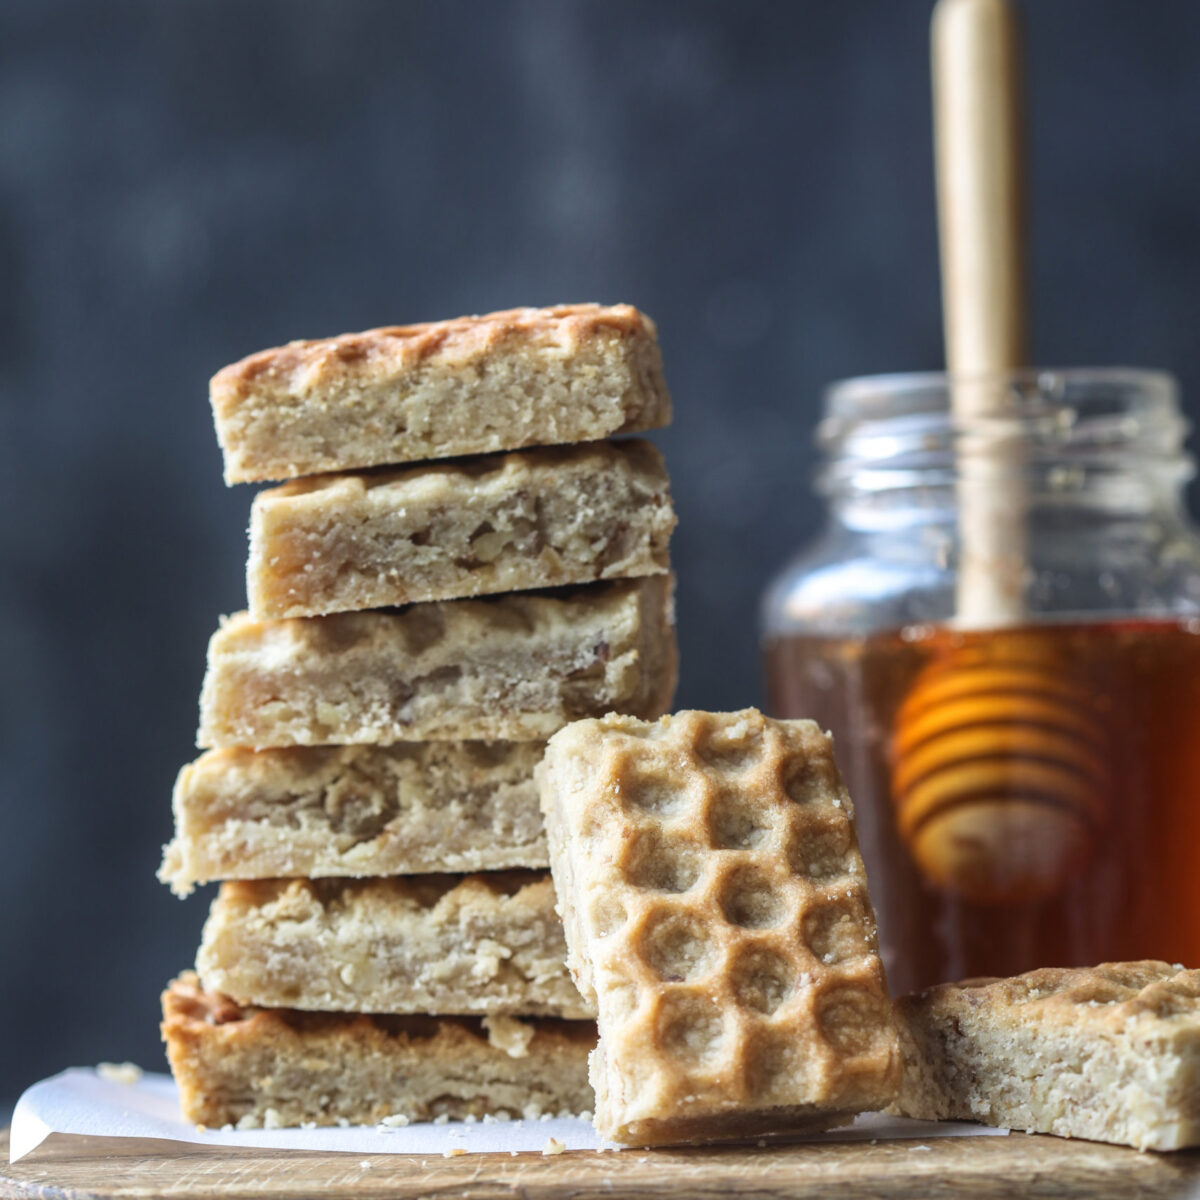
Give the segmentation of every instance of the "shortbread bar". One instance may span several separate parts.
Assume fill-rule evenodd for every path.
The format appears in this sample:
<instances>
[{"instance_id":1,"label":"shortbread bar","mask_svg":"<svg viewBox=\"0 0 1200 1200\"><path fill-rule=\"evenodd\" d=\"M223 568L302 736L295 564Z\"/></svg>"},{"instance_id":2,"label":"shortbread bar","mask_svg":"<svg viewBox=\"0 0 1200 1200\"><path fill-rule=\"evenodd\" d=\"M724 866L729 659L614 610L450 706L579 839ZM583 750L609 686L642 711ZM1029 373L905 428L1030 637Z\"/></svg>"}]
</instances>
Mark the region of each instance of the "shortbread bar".
<instances>
[{"instance_id":1,"label":"shortbread bar","mask_svg":"<svg viewBox=\"0 0 1200 1200\"><path fill-rule=\"evenodd\" d=\"M542 742L429 742L385 746L301 747L256 751L240 748L209 751L180 772L174 791L175 838L167 847L159 877L181 896L198 884L221 879L264 879L280 877L357 877L546 867L549 863L533 772L545 749Z\"/></svg>"},{"instance_id":2,"label":"shortbread bar","mask_svg":"<svg viewBox=\"0 0 1200 1200\"><path fill-rule=\"evenodd\" d=\"M325 472L606 438L614 434L657 428L669 423L671 412L654 322L629 305L578 304L539 309L527 308L425 324L385 328L314 341L300 341L258 353L221 370L211 381L210 396L228 483L290 478Z\"/></svg>"},{"instance_id":3,"label":"shortbread bar","mask_svg":"<svg viewBox=\"0 0 1200 1200\"><path fill-rule=\"evenodd\" d=\"M633 441L533 450L390 471L327 476L291 482L258 494L252 508L247 576L250 614L259 619L296 617L665 573L668 569L668 543L675 521L663 459L648 442Z\"/></svg>"},{"instance_id":4,"label":"shortbread bar","mask_svg":"<svg viewBox=\"0 0 1200 1200\"><path fill-rule=\"evenodd\" d=\"M905 1115L928 1119L967 1119L1024 1130L1131 1145L1140 1149L1171 1150L1200 1144L1200 972L1154 960L1071 969L1040 969L1009 979L984 979L936 986L896 1002L904 1061L903 1086L895 1109Z\"/></svg>"},{"instance_id":5,"label":"shortbread bar","mask_svg":"<svg viewBox=\"0 0 1200 1200\"><path fill-rule=\"evenodd\" d=\"M441 1014L506 1013L578 1018L594 1016L570 979L565 966L566 949L550 876L544 872L493 872L471 876L421 876L366 880L224 882L205 925L196 968L204 988L228 995L240 1003L305 1010Z\"/></svg>"},{"instance_id":6,"label":"shortbread bar","mask_svg":"<svg viewBox=\"0 0 1200 1200\"><path fill-rule=\"evenodd\" d=\"M162 1031L186 1119L207 1127L269 1128L305 1124L371 1124L498 1115L533 1118L543 1114L580 1113L593 1107L585 1059L595 1040L595 1024L581 1021L376 1016L316 1013L243 1007L225 997L203 991L190 971L171 984L164 994Z\"/></svg>"},{"instance_id":7,"label":"shortbread bar","mask_svg":"<svg viewBox=\"0 0 1200 1200\"><path fill-rule=\"evenodd\" d=\"M830 739L811 721L772 721L753 709L727 714L684 712L652 724L618 715L575 723L551 738L538 774L554 876L569 947L569 964L583 995L598 1005L600 1041L591 1063L598 1131L618 1141L639 1144L716 1139L764 1132L824 1128L891 1101L899 1082L900 1059L850 801L833 761Z\"/></svg>"},{"instance_id":8,"label":"shortbread bar","mask_svg":"<svg viewBox=\"0 0 1200 1200\"><path fill-rule=\"evenodd\" d=\"M542 740L571 720L614 710L655 717L669 707L677 672L671 577L651 576L641 580L608 582L560 593L538 593L415 605L401 611L377 611L258 623L243 614L227 619L210 641L198 739L202 747L388 743L417 740Z\"/></svg>"}]
</instances>

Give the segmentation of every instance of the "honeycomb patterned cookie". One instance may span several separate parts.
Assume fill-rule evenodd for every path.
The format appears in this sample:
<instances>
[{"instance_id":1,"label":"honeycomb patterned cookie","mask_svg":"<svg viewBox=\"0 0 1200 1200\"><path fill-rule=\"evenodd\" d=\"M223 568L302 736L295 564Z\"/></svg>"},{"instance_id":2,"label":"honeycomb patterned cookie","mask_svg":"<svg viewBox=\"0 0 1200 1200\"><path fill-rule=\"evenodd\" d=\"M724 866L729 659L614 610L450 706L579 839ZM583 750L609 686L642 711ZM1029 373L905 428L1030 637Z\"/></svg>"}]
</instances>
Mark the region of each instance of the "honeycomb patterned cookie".
<instances>
[{"instance_id":1,"label":"honeycomb patterned cookie","mask_svg":"<svg viewBox=\"0 0 1200 1200\"><path fill-rule=\"evenodd\" d=\"M537 774L555 882L567 934L568 964L581 991L598 1008L600 1041L591 1063L598 1131L614 1140L639 1144L712 1139L781 1129L824 1128L891 1100L899 1080L899 1052L850 801L832 758L830 739L810 721L774 721L751 709L729 714L685 712L651 723L620 716L576 722L553 736Z\"/></svg>"},{"instance_id":2,"label":"honeycomb patterned cookie","mask_svg":"<svg viewBox=\"0 0 1200 1200\"><path fill-rule=\"evenodd\" d=\"M982 979L939 985L895 1002L904 1061L903 1083L896 1110L907 1115L930 1119L969 1119L1021 1129L1164 1150L1200 1144L1200 971L1156 961L1101 964L1095 968L1040 969L1009 979Z\"/></svg>"}]
</instances>

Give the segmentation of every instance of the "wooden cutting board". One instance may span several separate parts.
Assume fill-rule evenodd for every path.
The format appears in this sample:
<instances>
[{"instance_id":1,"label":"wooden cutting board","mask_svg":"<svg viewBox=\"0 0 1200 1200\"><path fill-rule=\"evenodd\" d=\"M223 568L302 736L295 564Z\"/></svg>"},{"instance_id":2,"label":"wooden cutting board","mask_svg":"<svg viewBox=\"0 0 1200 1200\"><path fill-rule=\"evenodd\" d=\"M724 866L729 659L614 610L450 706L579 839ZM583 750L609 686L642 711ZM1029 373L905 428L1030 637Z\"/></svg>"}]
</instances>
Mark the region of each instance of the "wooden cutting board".
<instances>
[{"instance_id":1,"label":"wooden cutting board","mask_svg":"<svg viewBox=\"0 0 1200 1200\"><path fill-rule=\"evenodd\" d=\"M1160 1155L1087 1142L1032 1136L933 1139L929 1141L848 1142L752 1148L567 1153L557 1156L480 1154L457 1157L339 1154L268 1150L235 1150L153 1140L53 1135L36 1151L12 1166L7 1164L8 1134L0 1133L0 1198L78 1199L163 1197L275 1200L409 1200L416 1197L522 1200L640 1200L644 1197L709 1198L876 1200L915 1197L931 1200L986 1200L993 1197L1038 1197L1044 1200L1182 1197L1200 1188L1200 1151Z\"/></svg>"}]
</instances>

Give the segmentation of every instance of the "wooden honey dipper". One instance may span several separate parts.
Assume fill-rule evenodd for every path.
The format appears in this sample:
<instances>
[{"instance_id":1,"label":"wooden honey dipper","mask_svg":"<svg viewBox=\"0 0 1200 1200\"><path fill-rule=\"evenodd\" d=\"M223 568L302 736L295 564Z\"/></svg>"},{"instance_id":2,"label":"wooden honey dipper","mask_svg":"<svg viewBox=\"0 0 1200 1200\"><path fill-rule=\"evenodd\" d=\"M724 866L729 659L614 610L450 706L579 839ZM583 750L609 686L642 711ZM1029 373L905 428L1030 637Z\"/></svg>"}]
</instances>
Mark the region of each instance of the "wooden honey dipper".
<instances>
[{"instance_id":1,"label":"wooden honey dipper","mask_svg":"<svg viewBox=\"0 0 1200 1200\"><path fill-rule=\"evenodd\" d=\"M993 639L967 641L921 671L897 714L893 745L892 793L901 833L929 882L978 903L1008 903L1039 899L1059 890L1092 849L1105 817L1105 736L1086 688L1071 676L1071 666L1046 638L1016 630L1024 619L1025 501L1019 450L986 434L986 423L1012 405L1007 374L1027 362L1017 38L1016 19L1007 0L938 0L932 26L936 167L947 371L958 447L959 556L955 625L963 630L1013 629Z\"/></svg>"}]
</instances>

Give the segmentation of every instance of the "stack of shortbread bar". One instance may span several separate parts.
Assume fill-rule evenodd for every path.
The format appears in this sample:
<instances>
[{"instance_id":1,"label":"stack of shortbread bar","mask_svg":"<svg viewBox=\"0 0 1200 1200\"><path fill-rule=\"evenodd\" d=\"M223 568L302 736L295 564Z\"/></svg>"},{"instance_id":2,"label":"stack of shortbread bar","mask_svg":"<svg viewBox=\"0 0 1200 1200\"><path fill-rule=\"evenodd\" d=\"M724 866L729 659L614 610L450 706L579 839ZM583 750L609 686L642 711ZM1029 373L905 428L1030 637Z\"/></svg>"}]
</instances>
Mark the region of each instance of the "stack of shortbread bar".
<instances>
[{"instance_id":1,"label":"stack of shortbread bar","mask_svg":"<svg viewBox=\"0 0 1200 1200\"><path fill-rule=\"evenodd\" d=\"M586 1057L595 1041L593 1010L569 978L533 773L547 738L573 720L614 712L653 719L669 709L677 668L667 543L675 522L662 458L646 441L608 437L666 425L671 412L653 323L633 308L583 305L513 312L293 344L250 357L215 376L211 396L228 482L286 480L252 502L247 612L226 619L210 641L198 742L207 752L181 772L174 797L176 828L160 876L178 892L220 880L196 965L165 992L164 1036L187 1116L205 1125L360 1122L590 1110Z\"/></svg>"}]
</instances>

